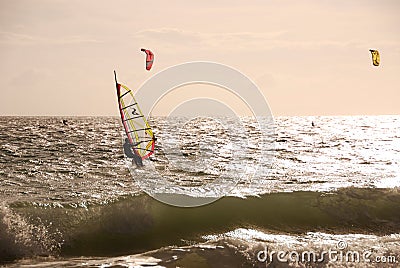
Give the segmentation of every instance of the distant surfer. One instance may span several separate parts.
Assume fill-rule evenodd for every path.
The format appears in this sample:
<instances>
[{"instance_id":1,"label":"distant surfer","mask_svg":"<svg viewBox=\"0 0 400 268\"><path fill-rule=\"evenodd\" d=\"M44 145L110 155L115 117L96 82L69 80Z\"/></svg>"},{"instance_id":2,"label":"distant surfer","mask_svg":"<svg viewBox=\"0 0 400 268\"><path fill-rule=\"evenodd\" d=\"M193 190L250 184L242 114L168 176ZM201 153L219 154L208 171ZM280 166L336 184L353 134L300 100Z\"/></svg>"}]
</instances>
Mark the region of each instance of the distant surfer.
<instances>
[{"instance_id":1,"label":"distant surfer","mask_svg":"<svg viewBox=\"0 0 400 268\"><path fill-rule=\"evenodd\" d=\"M143 164L142 159L137 153L132 151L132 145L127 137L125 140L124 146L123 144L125 154L128 158L132 158L132 164L135 163L137 167L143 167Z\"/></svg>"},{"instance_id":2,"label":"distant surfer","mask_svg":"<svg viewBox=\"0 0 400 268\"><path fill-rule=\"evenodd\" d=\"M315 124L313 120L312 123L312 127L315 127Z\"/></svg>"},{"instance_id":3,"label":"distant surfer","mask_svg":"<svg viewBox=\"0 0 400 268\"><path fill-rule=\"evenodd\" d=\"M64 119L63 118L62 122L64 125L68 125L68 120Z\"/></svg>"}]
</instances>

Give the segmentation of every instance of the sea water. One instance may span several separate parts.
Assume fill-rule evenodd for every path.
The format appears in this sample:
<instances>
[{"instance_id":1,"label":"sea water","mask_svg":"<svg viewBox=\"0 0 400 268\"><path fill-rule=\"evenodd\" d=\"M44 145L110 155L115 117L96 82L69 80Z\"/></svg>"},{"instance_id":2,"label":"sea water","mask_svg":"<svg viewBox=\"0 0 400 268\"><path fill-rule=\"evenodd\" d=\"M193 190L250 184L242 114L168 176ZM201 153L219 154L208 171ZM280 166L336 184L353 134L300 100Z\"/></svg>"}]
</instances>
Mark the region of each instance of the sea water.
<instances>
[{"instance_id":1,"label":"sea water","mask_svg":"<svg viewBox=\"0 0 400 268\"><path fill-rule=\"evenodd\" d=\"M279 264L287 266L396 267L400 261L400 116L314 116L310 117L276 117L271 132L263 133L251 119L244 118L240 124L227 118L188 120L184 118L172 118L179 128L168 118L156 117L149 120L157 137L155 153L144 162L145 166L139 169L124 157L122 148L123 134L118 117L0 117L0 264L13 267L272 267ZM151 196L161 193L178 193L197 198L202 196L221 197L208 204L190 208L176 206L158 201Z\"/></svg>"}]
</instances>

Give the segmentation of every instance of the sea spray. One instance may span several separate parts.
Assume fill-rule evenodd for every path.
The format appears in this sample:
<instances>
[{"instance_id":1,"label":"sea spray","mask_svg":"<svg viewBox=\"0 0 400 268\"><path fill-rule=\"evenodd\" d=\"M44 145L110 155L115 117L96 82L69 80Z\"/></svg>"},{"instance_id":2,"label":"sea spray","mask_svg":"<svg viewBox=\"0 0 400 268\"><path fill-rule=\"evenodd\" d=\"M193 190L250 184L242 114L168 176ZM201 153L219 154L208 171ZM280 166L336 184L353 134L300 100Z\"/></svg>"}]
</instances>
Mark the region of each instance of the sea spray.
<instances>
[{"instance_id":1,"label":"sea spray","mask_svg":"<svg viewBox=\"0 0 400 268\"><path fill-rule=\"evenodd\" d=\"M14 259L23 257L42 256L58 255L62 244L62 237L61 233L57 231L53 232L49 232L52 228L48 225L47 226L41 222L40 218L34 219L37 223L35 224L29 222L33 219L27 219L20 215L14 212L4 204L1 204L0 209L0 261L9 261Z\"/></svg>"}]
</instances>

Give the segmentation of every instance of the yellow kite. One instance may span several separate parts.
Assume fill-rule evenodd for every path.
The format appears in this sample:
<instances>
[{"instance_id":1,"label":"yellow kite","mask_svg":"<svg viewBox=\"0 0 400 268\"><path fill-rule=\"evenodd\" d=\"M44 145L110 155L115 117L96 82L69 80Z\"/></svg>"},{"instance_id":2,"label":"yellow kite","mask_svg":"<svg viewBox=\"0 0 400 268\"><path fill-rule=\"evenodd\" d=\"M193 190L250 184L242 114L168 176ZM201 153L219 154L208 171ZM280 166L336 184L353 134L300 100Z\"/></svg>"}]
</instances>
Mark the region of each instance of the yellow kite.
<instances>
[{"instance_id":1,"label":"yellow kite","mask_svg":"<svg viewBox=\"0 0 400 268\"><path fill-rule=\"evenodd\" d=\"M369 51L371 52L372 56L372 61L374 66L379 66L380 62L380 56L378 51L376 50L374 50L370 49Z\"/></svg>"}]
</instances>

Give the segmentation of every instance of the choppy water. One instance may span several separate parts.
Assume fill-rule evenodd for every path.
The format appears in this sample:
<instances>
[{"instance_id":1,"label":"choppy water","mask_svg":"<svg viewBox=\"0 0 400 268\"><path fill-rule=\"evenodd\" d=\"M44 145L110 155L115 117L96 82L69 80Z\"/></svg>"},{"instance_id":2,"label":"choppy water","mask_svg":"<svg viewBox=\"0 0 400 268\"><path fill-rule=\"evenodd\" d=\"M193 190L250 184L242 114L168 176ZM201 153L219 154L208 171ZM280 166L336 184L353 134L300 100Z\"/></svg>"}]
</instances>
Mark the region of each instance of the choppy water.
<instances>
[{"instance_id":1,"label":"choppy water","mask_svg":"<svg viewBox=\"0 0 400 268\"><path fill-rule=\"evenodd\" d=\"M44 267L64 266L189 267L259 267L274 266L277 262L260 262L256 254L267 247L271 250L321 251L336 248L339 241L348 243L346 250L373 252L373 256L396 256L398 265L400 257L400 116L349 116L345 117L276 117L274 132L268 133L266 142L259 139L259 131L251 120L245 121L243 127L227 118L219 118L217 123L205 119L187 122L185 118L173 119L183 127L178 129L164 118L154 118L151 123L158 138L156 153L143 169L131 168L132 176L129 170L130 162L123 157L121 129L118 118L94 117L55 118L49 117L0 117L0 261L10 266L33 265ZM160 203L141 191L141 186L157 193L182 193L193 196L213 196L227 184L230 190L228 196L208 205L195 208L181 208ZM354 263L334 261L335 266L374 266L378 263ZM324 262L311 262L312 266L328 266L326 258ZM305 265L305 261L285 265ZM68 119L65 126L61 119ZM397 265L385 262L385 266Z\"/></svg>"}]
</instances>

